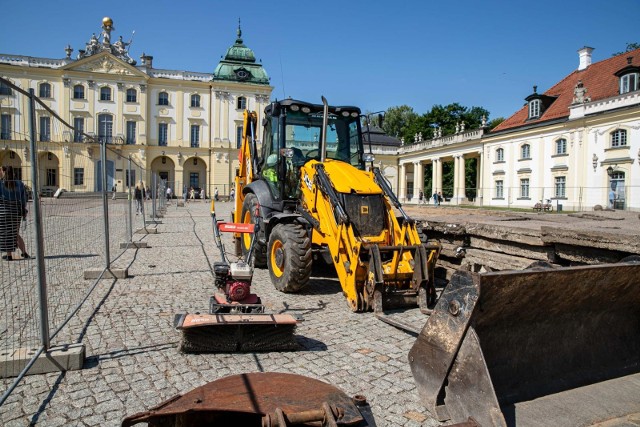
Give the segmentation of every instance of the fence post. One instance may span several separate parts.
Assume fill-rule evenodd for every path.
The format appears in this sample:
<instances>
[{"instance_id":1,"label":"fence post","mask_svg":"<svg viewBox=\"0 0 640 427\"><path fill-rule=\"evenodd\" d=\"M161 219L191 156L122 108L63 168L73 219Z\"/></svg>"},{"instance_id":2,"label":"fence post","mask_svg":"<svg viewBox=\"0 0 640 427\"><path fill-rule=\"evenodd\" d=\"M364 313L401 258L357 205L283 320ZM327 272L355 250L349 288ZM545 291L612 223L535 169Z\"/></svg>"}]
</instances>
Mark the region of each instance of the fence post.
<instances>
[{"instance_id":1,"label":"fence post","mask_svg":"<svg viewBox=\"0 0 640 427\"><path fill-rule=\"evenodd\" d=\"M132 163L130 154L128 157L128 174L127 178L128 188L128 218L127 222L129 237L129 242L133 242L133 226L132 205L132 194L131 190L132 182L132 169L131 165Z\"/></svg>"},{"instance_id":2,"label":"fence post","mask_svg":"<svg viewBox=\"0 0 640 427\"><path fill-rule=\"evenodd\" d=\"M106 139L105 137L102 142L100 140L102 168L101 173L102 187L103 205L105 248L105 267L107 270L110 266L110 251L109 247L110 243L109 236L109 217L107 185L107 162Z\"/></svg>"},{"instance_id":3,"label":"fence post","mask_svg":"<svg viewBox=\"0 0 640 427\"><path fill-rule=\"evenodd\" d=\"M29 123L31 159L32 166L31 170L33 209L36 238L36 254L38 281L38 289L40 316L40 328L42 344L46 352L50 347L50 340L48 310L48 302L46 280L46 274L44 258L44 248L42 218L42 213L40 203L38 174L37 153L35 130L35 113L34 88L29 89Z\"/></svg>"},{"instance_id":4,"label":"fence post","mask_svg":"<svg viewBox=\"0 0 640 427\"><path fill-rule=\"evenodd\" d=\"M157 183L156 174L152 172L152 186L151 190L152 194L152 218L154 221L157 217L156 212L156 207L157 187Z\"/></svg>"}]
</instances>

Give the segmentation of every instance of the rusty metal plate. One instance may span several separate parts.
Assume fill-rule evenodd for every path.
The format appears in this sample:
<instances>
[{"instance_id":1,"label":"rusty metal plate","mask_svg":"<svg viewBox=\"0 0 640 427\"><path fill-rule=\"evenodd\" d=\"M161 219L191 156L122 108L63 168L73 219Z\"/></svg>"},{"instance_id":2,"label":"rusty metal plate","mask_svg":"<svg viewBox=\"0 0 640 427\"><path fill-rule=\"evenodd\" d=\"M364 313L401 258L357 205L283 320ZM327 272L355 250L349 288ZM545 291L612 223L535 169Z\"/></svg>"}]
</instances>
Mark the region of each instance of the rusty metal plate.
<instances>
[{"instance_id":1,"label":"rusty metal plate","mask_svg":"<svg viewBox=\"0 0 640 427\"><path fill-rule=\"evenodd\" d=\"M217 423L216 415L227 413L232 414L235 425L254 425L245 422L249 419L261 422L262 416L275 414L277 408L286 414L295 414L307 411L321 409L324 402L339 410L337 424L346 426L358 424L365 421L351 398L339 389L321 381L299 375L283 373L248 373L226 377L197 388L181 396L175 397L148 411L125 418L122 423L123 427L134 425L141 422L147 422L151 425L167 426L182 423L186 425L195 425L204 419L215 422L210 425L229 425L229 417ZM258 418L251 419L243 416L247 414L255 414Z\"/></svg>"}]
</instances>

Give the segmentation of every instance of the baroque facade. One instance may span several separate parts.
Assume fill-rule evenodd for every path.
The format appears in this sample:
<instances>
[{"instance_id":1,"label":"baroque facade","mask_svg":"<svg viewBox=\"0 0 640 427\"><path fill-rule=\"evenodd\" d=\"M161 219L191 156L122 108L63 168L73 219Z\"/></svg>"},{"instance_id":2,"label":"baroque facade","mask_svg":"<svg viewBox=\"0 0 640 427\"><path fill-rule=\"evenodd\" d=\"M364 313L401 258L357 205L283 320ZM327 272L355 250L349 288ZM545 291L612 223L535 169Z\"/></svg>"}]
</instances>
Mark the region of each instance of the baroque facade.
<instances>
[{"instance_id":1,"label":"baroque facade","mask_svg":"<svg viewBox=\"0 0 640 427\"><path fill-rule=\"evenodd\" d=\"M423 190L427 194L446 190L449 203L485 206L530 208L539 202L552 204L554 208L569 210L589 210L598 205L616 209L640 210L640 48L592 64L592 48L586 47L578 51L579 67L542 94L535 87L522 108L489 132L484 127L468 131L460 130L456 134L401 147L399 154L400 181L399 190L401 200L416 204L418 191ZM465 168L469 159L477 162L475 185L473 189L465 188ZM442 174L443 162L454 169L454 188L443 189ZM432 187L425 188L424 173L431 173Z\"/></svg>"},{"instance_id":2,"label":"baroque facade","mask_svg":"<svg viewBox=\"0 0 640 427\"><path fill-rule=\"evenodd\" d=\"M127 161L129 157L144 169L139 179L150 182L152 173L169 181L179 196L185 186L205 188L210 195L217 186L221 195L228 194L237 168L238 148L244 109L256 110L260 115L269 101L272 90L267 73L250 49L244 45L239 26L236 40L212 73L182 71L153 68L153 56L142 53L139 64L129 56L129 42L112 40L114 25L110 18L103 18L100 36L93 33L85 47L72 59L73 48L67 46L64 60L16 55L0 54L0 76L22 90L32 89L48 108L37 106L35 121L38 145L38 159L46 173L40 180L40 191L49 192L61 187L68 191L101 191L101 181L95 177L100 169L99 144L93 141L105 142L110 149L107 158L108 187L115 185L122 191L128 186ZM0 163L16 166L26 180L30 175L28 99L6 85L1 85L0 90L1 133L0 138ZM78 180L78 162L74 153L81 153L92 162L80 165L84 179ZM72 130L61 125L55 115L71 125ZM83 132L92 138L82 137ZM261 139L259 128L257 138Z\"/></svg>"}]
</instances>

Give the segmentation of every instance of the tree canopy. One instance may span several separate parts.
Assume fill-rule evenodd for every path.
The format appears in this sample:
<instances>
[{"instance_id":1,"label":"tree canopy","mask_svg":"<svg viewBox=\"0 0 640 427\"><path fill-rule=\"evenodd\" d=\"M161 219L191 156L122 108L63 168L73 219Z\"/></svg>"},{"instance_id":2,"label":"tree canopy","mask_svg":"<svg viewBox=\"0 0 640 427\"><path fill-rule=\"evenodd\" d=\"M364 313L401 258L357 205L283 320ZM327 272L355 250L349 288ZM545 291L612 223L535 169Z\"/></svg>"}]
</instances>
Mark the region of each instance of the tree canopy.
<instances>
[{"instance_id":1,"label":"tree canopy","mask_svg":"<svg viewBox=\"0 0 640 427\"><path fill-rule=\"evenodd\" d=\"M404 139L405 143L413 143L416 134L421 134L423 140L433 138L437 128L441 128L442 136L456 133L456 126L464 123L465 129L477 128L481 125L483 117L488 120L490 113L482 107L473 107L469 108L456 103L445 105L434 105L431 110L421 115L415 112L411 106L403 105L389 108L385 113L382 125L382 129L389 135ZM492 120L491 124L495 126L505 119L500 118Z\"/></svg>"}]
</instances>

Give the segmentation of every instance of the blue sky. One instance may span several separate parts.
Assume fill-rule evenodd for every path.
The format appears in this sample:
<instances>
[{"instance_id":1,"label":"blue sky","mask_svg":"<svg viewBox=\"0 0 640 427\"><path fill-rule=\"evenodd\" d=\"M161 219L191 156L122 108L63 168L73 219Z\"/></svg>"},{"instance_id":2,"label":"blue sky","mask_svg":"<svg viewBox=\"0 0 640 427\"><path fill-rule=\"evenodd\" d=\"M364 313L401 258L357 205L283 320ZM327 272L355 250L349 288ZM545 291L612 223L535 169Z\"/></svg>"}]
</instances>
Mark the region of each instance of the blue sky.
<instances>
[{"instance_id":1,"label":"blue sky","mask_svg":"<svg viewBox=\"0 0 640 427\"><path fill-rule=\"evenodd\" d=\"M0 53L42 57L63 58L66 44L73 46L75 56L93 33L99 34L102 17L109 16L114 22L113 41L120 35L127 41L136 30L130 54L136 61L143 52L154 57L154 67L212 73L225 50L234 43L239 17L241 21L244 42L261 59L274 87L272 98L290 97L318 103L322 94L334 105L357 105L364 111L376 111L407 104L418 113L429 111L433 105L457 102L467 107L480 106L490 111L491 118L508 117L520 108L535 84L541 93L578 67L577 50L584 46L594 47L593 62L608 58L615 52L624 51L628 42L640 43L640 0L535 0L381 1L377 0L324 2L299 0L257 1L156 0L152 1L16 1L0 0L3 20L0 29Z\"/></svg>"}]
</instances>

